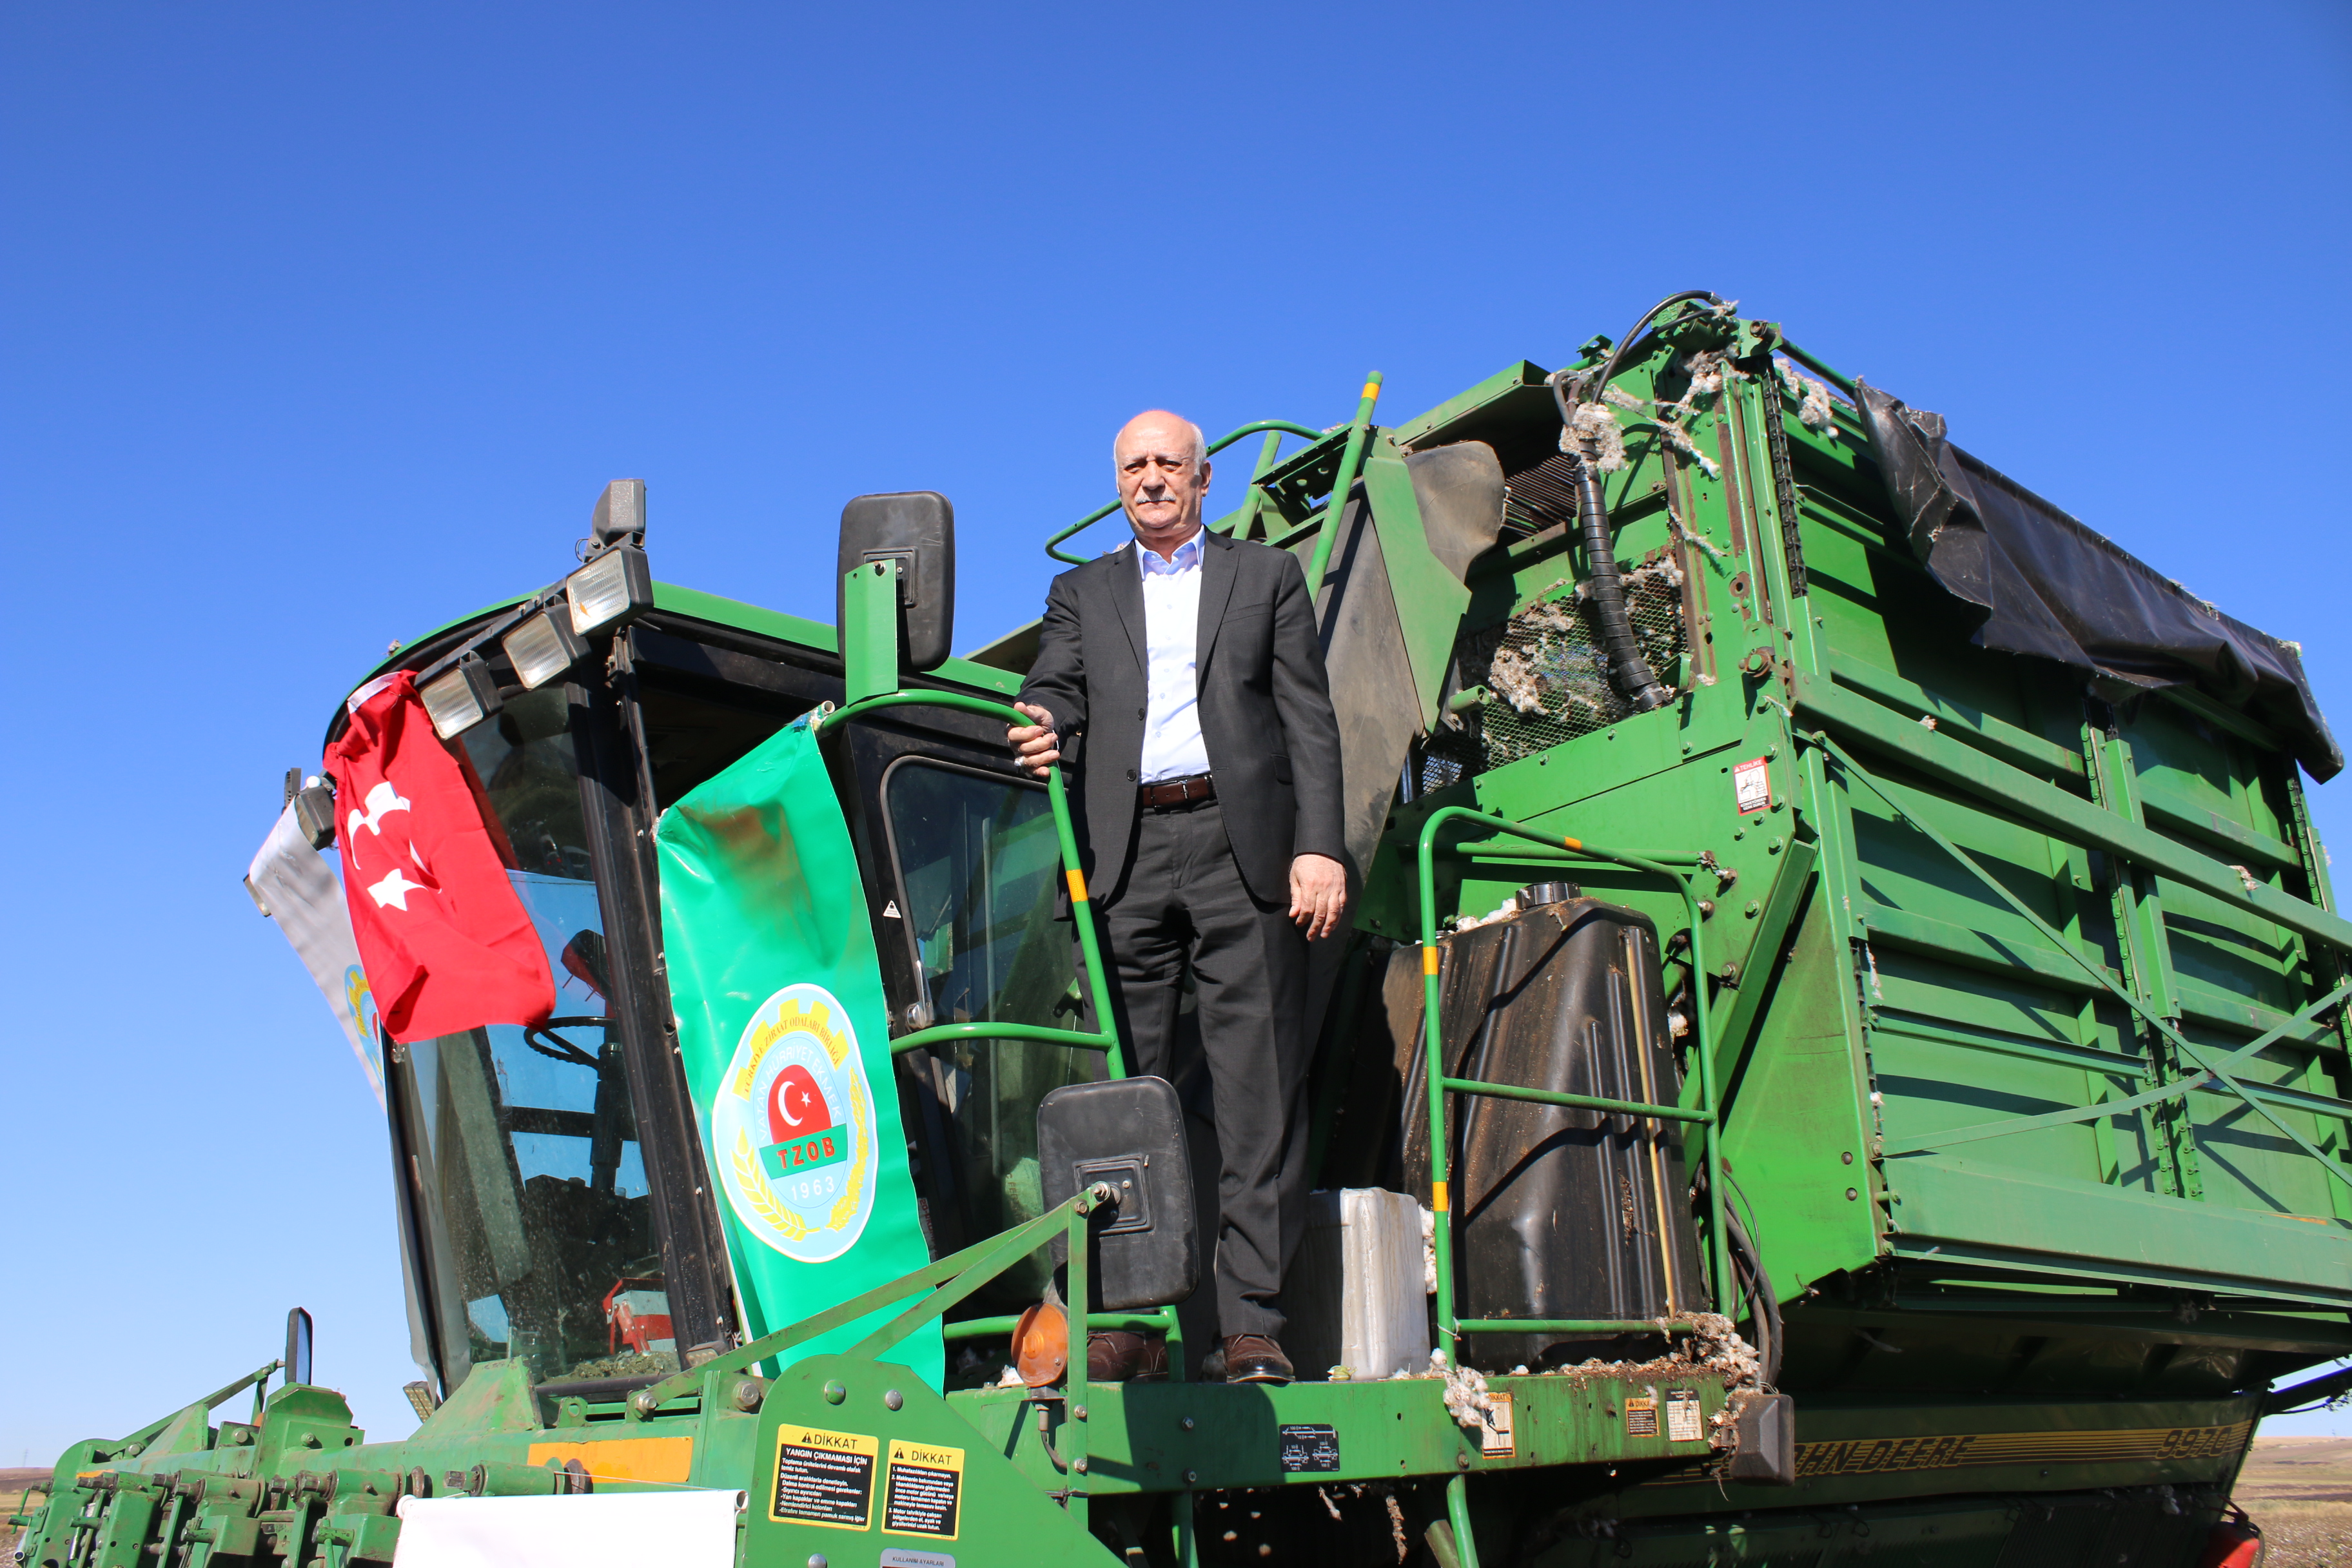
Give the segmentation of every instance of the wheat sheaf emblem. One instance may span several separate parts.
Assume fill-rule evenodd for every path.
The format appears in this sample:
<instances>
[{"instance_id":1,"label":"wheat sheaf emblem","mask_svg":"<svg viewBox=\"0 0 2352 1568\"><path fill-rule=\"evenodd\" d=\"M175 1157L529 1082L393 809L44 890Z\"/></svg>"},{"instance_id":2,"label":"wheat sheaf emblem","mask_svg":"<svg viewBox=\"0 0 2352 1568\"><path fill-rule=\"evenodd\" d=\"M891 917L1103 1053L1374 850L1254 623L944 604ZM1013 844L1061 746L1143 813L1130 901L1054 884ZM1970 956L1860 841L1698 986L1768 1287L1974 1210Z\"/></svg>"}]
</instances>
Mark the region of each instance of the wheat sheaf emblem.
<instances>
[{"instance_id":1,"label":"wheat sheaf emblem","mask_svg":"<svg viewBox=\"0 0 2352 1568\"><path fill-rule=\"evenodd\" d=\"M761 1220L779 1232L787 1240L798 1240L808 1235L808 1226L799 1215L778 1200L761 1165L747 1133L739 1129L730 1161L741 1193L749 1205Z\"/></svg>"}]
</instances>

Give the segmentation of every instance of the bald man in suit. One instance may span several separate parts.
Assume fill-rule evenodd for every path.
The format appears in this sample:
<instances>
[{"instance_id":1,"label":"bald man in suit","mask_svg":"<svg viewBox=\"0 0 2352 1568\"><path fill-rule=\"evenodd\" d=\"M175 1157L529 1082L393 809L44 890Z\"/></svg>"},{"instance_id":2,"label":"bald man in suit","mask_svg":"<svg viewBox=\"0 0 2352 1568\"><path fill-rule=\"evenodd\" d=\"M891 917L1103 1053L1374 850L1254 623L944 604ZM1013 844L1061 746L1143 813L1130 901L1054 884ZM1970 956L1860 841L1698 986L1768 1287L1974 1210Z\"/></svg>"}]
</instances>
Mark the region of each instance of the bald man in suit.
<instances>
[{"instance_id":1,"label":"bald man in suit","mask_svg":"<svg viewBox=\"0 0 2352 1568\"><path fill-rule=\"evenodd\" d=\"M1017 705L1033 722L1007 731L1016 756L1040 776L1066 757L1075 767L1087 879L1110 949L1112 1011L1137 1072L1169 1077L1182 978L1192 977L1223 1157L1214 1276L1222 1342L1202 1372L1234 1381L1288 1383L1293 1368L1281 1349L1280 1282L1305 1227L1307 942L1337 930L1346 908L1339 745L1312 603L1295 555L1204 530L1201 515L1213 472L1198 426L1160 409L1138 416L1118 433L1113 451L1119 498L1134 539L1110 554L1060 574L1050 586L1038 653ZM1130 1332L1090 1335L1087 1375L1101 1382L1166 1375L1165 1342Z\"/></svg>"}]
</instances>

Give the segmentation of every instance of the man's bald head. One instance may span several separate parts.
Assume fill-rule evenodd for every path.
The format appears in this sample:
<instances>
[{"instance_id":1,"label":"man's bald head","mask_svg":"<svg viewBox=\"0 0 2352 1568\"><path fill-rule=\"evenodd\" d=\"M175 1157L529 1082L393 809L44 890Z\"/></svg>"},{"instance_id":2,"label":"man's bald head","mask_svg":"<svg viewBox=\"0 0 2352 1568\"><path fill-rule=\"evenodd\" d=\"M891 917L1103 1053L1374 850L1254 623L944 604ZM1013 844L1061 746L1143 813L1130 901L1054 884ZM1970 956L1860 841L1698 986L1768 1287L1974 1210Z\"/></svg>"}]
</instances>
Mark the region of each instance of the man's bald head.
<instances>
[{"instance_id":1,"label":"man's bald head","mask_svg":"<svg viewBox=\"0 0 2352 1568\"><path fill-rule=\"evenodd\" d=\"M1166 558L1201 529L1202 502L1212 480L1204 437L1198 426L1167 410L1150 410L1134 416L1119 432L1114 442L1115 476L1122 507L1139 542Z\"/></svg>"},{"instance_id":2,"label":"man's bald head","mask_svg":"<svg viewBox=\"0 0 2352 1568\"><path fill-rule=\"evenodd\" d=\"M1139 414L1123 426L1114 441L1114 467L1120 464L1132 442L1161 446L1171 440L1188 441L1194 468L1206 465L1208 458L1205 436L1198 425L1171 411L1156 409Z\"/></svg>"}]
</instances>

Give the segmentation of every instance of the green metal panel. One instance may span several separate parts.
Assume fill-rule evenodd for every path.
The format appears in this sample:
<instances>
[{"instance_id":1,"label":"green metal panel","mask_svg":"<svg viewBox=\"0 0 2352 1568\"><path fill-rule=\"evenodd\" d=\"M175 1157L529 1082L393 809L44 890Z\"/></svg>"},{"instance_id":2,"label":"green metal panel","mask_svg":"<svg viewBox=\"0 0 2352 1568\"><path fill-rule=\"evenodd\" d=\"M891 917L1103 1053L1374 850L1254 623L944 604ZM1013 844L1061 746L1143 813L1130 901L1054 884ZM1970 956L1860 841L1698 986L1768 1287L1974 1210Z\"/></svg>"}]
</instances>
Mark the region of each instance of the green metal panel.
<instances>
[{"instance_id":1,"label":"green metal panel","mask_svg":"<svg viewBox=\"0 0 2352 1568\"><path fill-rule=\"evenodd\" d=\"M1873 1262L1879 1251L1876 1205L1868 1201L1872 1130L1864 1115L1868 1092L1850 1026L1850 1002L1836 982L1843 972L1826 899L1811 900L1756 1037L1738 1063L1721 1075L1727 1104L1726 1146L1733 1176L1776 1289L1786 1298L1799 1298L1816 1279Z\"/></svg>"},{"instance_id":2,"label":"green metal panel","mask_svg":"<svg viewBox=\"0 0 2352 1568\"><path fill-rule=\"evenodd\" d=\"M1470 599L1469 588L1457 581L1430 552L1408 468L1385 438L1364 461L1363 482L1391 584L1424 730L1437 723L1439 700L1460 623Z\"/></svg>"},{"instance_id":3,"label":"green metal panel","mask_svg":"<svg viewBox=\"0 0 2352 1568\"><path fill-rule=\"evenodd\" d=\"M766 1390L749 1472L740 1481L752 1495L745 1514L742 1568L798 1568L816 1559L851 1563L874 1563L885 1550L943 1554L965 1568L1020 1568L1041 1562L1083 1568L1118 1563L1051 1493L1087 1489L1092 1479L1049 1472L1041 1484L1021 1474L994 1442L927 1387L887 1364L839 1356L817 1356L796 1363Z\"/></svg>"}]
</instances>

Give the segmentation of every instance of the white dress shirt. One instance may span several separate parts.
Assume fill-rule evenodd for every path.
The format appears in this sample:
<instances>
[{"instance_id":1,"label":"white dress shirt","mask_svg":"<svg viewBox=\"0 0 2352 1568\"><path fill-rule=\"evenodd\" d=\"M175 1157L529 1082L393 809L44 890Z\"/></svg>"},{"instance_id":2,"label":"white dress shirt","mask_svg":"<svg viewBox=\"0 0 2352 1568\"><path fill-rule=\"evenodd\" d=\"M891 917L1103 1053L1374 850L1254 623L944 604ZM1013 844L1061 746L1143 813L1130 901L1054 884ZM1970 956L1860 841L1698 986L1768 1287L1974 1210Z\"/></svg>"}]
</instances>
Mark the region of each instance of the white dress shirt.
<instances>
[{"instance_id":1,"label":"white dress shirt","mask_svg":"<svg viewBox=\"0 0 2352 1568\"><path fill-rule=\"evenodd\" d=\"M1143 784L1208 773L1210 764L1198 721L1196 649L1203 539L1198 531L1168 560L1135 542L1145 611L1148 695L1139 779Z\"/></svg>"}]
</instances>

